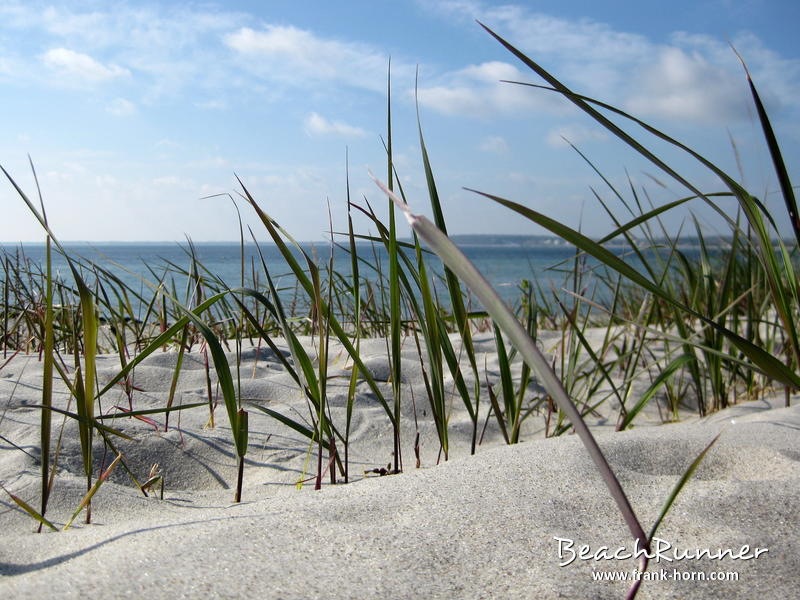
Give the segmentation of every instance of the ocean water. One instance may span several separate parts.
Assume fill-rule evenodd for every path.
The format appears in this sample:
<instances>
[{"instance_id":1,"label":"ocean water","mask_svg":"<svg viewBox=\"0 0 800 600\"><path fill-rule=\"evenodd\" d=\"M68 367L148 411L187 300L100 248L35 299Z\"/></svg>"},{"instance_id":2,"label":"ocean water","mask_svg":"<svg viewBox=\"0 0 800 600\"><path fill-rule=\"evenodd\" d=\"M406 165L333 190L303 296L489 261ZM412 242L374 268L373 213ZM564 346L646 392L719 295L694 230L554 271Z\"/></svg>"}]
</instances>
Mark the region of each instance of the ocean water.
<instances>
[{"instance_id":1,"label":"ocean water","mask_svg":"<svg viewBox=\"0 0 800 600\"><path fill-rule=\"evenodd\" d=\"M575 251L571 246L550 244L484 244L466 243L459 246L506 301L512 304L520 298L520 282L524 279L535 280L547 290L560 288L566 279L565 269L571 269ZM148 290L142 279L154 282L166 274L167 281L174 278L176 289L184 290L186 279L180 271L187 271L191 263L190 249L186 243L69 243L64 246L70 256L92 262L113 273L135 290ZM241 286L241 249L239 243L194 243L194 253L205 268L231 287ZM259 245L264 262L277 286L289 293L296 281L276 245L269 243ZM386 251L381 247L358 243L357 252L364 261L359 268L361 276L377 281L380 276L377 270L365 264L379 265L384 278L389 272ZM43 265L45 250L44 244L28 243L19 245L1 244L0 248L6 257L23 256L34 264ZM266 286L258 250L253 243L245 245L245 285L253 286L252 270L259 272L259 288ZM325 242L302 244L303 249L317 261L321 269L325 269L332 250ZM333 251L334 269L347 278L350 274L350 256L345 250L337 248ZM53 265L56 272L67 281L71 278L66 260L57 252L53 252ZM437 256L428 254L426 264L428 269L441 276L443 270ZM447 303L446 284L437 281L436 289L443 303ZM297 259L304 265L304 260L298 252ZM414 261L413 251L408 251Z\"/></svg>"}]
</instances>

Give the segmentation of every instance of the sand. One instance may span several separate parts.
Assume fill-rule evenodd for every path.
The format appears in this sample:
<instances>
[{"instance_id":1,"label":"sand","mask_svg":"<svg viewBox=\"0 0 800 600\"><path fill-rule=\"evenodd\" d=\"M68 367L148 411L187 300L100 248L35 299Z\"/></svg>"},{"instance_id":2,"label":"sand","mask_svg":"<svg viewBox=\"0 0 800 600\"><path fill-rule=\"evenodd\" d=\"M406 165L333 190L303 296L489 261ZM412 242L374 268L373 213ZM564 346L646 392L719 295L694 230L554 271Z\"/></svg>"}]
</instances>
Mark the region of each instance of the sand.
<instances>
[{"instance_id":1,"label":"sand","mask_svg":"<svg viewBox=\"0 0 800 600\"><path fill-rule=\"evenodd\" d=\"M458 397L452 403L450 459L437 465L438 448L416 351L410 342L403 348L403 474L382 477L364 475L392 461L392 436L388 419L365 384L360 384L351 437L351 483L314 490L312 480L297 490L296 481L312 477L316 461L304 437L250 408L250 435L242 504L232 503L237 466L223 405L216 410L216 428L208 428L206 408L174 413L166 433L163 414L155 417L161 430L134 419L115 420L112 425L137 439L119 444L130 466L142 481L157 462L166 480L164 499L143 496L120 468L93 498L93 524L78 522L68 532L35 534L36 524L4 495L0 500L0 590L5 598L384 598L621 598L630 584L618 581L595 581L595 577L632 575L635 559L570 559L569 549L586 545L590 555L633 552L633 540L583 446L574 435L542 439L544 419L538 414L526 421L521 444L506 446L492 421L475 456L469 456L470 424ZM702 419L687 416L680 423L661 425L654 407L631 431L613 433L613 417L594 416L589 420L646 531L650 528L670 491L690 463L720 430L722 434L658 531L664 558L651 564L639 598L793 598L800 583L800 407L783 408L782 393L766 400L740 404ZM35 506L39 499L38 431L41 367L36 356L18 355L0 370L0 474L0 483ZM242 396L299 419L308 407L276 357L263 348L246 348L242 365ZM47 516L62 527L85 492L76 425L66 423L60 468ZM135 370L135 409L164 406L176 354L169 352L152 355ZM203 401L207 382L201 353L188 354L179 382L178 402ZM342 423L350 363L333 347L329 396L334 423ZM389 395L385 340L368 340L362 347L363 357ZM487 368L480 378L496 381L496 357L490 335L478 336L479 362ZM674 551L731 550L726 559L668 560ZM119 357L103 355L97 370L102 381L118 368ZM103 413L129 402L121 390L103 398ZM421 440L421 469L414 467L414 403ZM108 463L112 458L96 443L95 461ZM59 388L55 402L63 407L69 396ZM739 581L715 581L721 574Z\"/></svg>"}]
</instances>

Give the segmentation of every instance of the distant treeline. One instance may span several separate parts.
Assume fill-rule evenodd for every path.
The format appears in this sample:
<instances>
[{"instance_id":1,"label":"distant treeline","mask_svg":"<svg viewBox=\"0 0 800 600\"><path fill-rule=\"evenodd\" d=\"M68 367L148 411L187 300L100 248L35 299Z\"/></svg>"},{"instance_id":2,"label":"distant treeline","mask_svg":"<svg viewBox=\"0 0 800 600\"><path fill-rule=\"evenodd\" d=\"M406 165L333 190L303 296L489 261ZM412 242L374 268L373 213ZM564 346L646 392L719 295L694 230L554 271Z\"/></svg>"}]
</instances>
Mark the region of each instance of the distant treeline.
<instances>
[{"instance_id":1,"label":"distant treeline","mask_svg":"<svg viewBox=\"0 0 800 600\"><path fill-rule=\"evenodd\" d=\"M555 236L543 235L475 234L459 234L450 236L456 244L483 246L511 246L532 247L555 246L570 246L569 242ZM703 238L702 243L709 248L730 246L731 238L724 236L708 236ZM697 236L685 236L679 238L678 243L680 247L700 247L701 241ZM665 238L654 238L646 241L642 239L641 243L650 245L657 244L671 245L675 241ZM608 247L622 246L629 247L628 242L620 236L603 244ZM794 241L786 238L783 243L790 248L794 245ZM637 236L632 236L634 240Z\"/></svg>"}]
</instances>

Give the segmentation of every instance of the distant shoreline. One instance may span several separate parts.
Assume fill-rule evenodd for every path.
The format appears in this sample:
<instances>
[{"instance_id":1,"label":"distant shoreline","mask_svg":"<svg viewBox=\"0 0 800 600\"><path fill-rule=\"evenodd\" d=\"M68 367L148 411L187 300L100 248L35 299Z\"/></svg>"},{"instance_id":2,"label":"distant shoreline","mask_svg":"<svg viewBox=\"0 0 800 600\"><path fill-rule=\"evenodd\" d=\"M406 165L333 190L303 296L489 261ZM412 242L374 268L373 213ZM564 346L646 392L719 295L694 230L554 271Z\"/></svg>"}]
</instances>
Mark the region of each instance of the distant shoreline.
<instances>
[{"instance_id":1,"label":"distant shoreline","mask_svg":"<svg viewBox=\"0 0 800 600\"><path fill-rule=\"evenodd\" d=\"M555 236L539 235L462 234L461 234L455 234L450 236L453 241L460 245L473 247L501 248L506 247L513 248L572 247L571 243ZM73 240L61 242L66 247L117 246L170 246L187 244L185 240L137 241L110 241ZM0 248L33 247L44 247L44 241L0 241ZM207 246L240 246L239 240L223 241L204 241L192 240L192 243ZM711 237L703 239L706 247L717 247L729 243L729 238L721 237ZM702 244L697 237L688 237L679 240L678 248L698 247ZM616 239L603 242L605 247L630 247L627 240ZM298 242L302 245L328 245L330 240L307 240ZM668 239L661 240L656 239L654 243L672 244ZM270 241L260 241L260 245L270 246L275 244ZM411 243L413 238L398 238L399 241ZM255 245L252 241L244 241L247 248ZM791 245L794 240L784 239L784 243ZM369 242L362 242L358 245L369 245Z\"/></svg>"}]
</instances>

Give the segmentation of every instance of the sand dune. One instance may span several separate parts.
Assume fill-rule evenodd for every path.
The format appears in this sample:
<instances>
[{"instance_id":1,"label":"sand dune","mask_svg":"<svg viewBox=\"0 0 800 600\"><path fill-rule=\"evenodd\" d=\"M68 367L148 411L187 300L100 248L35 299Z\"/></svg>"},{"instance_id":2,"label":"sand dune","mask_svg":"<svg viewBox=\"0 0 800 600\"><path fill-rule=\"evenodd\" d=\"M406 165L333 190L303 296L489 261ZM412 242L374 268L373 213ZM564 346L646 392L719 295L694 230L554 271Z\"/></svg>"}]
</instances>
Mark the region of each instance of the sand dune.
<instances>
[{"instance_id":1,"label":"sand dune","mask_svg":"<svg viewBox=\"0 0 800 600\"><path fill-rule=\"evenodd\" d=\"M405 473L386 477L364 475L392 461L392 437L388 417L362 383L352 424L351 467L354 482L313 491L313 481L298 491L294 483L313 474L316 459L306 439L252 408L243 503L232 504L237 464L223 405L215 411L216 428L209 428L207 407L173 414L166 433L163 414L155 417L160 430L133 418L108 423L137 439L118 445L131 469L142 479L157 462L167 482L164 499L143 497L120 468L94 497L92 525L76 524L69 532L34 535L36 524L5 497L1 498L0 590L7 598L84 597L89 594L112 598L243 597L264 598L620 598L628 583L594 581L593 573L632 573L635 560L569 560L568 541L588 546L634 549L627 530L585 449L574 435L541 440L543 417L530 417L520 445L505 446L492 422L476 455L469 456L470 425L465 412L454 397L450 431L453 443L450 461L435 466L439 452L415 348L405 347L403 435ZM677 549L769 549L754 559L652 561L649 572L662 580L644 582L640 598L792 598L800 581L800 516L800 408L782 408L783 398L738 405L704 419L652 427L641 426L658 420L654 411L631 432L613 433L604 418L593 418L599 440L646 530L654 522L668 493L693 459L721 429L723 434L680 497L656 536ZM0 434L25 452L0 439L0 480L6 488L35 505L38 500L38 397L42 381L37 357L19 355L0 371ZM293 381L268 349L248 348L241 365L242 396L298 418L309 412ZM47 514L57 525L66 522L85 490L77 428L67 420L54 493ZM164 406L176 358L171 352L153 354L135 370L134 409ZM184 361L176 400L185 404L206 399L206 376L201 354L194 352ZM350 365L334 347L329 395L334 423L342 423ZM365 362L389 392L385 340L370 340L361 345ZM488 337L477 340L488 379L494 377L492 346ZM103 413L129 406L122 388L102 401ZM414 469L414 407L421 439L422 469ZM118 368L118 357L102 356L98 368L101 380ZM737 573L738 582L709 581L717 572ZM95 460L107 464L113 457L96 442ZM64 407L69 397L61 388L55 400Z\"/></svg>"}]
</instances>

